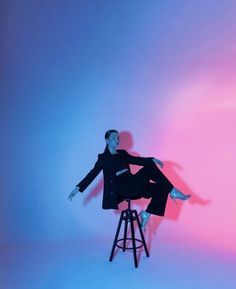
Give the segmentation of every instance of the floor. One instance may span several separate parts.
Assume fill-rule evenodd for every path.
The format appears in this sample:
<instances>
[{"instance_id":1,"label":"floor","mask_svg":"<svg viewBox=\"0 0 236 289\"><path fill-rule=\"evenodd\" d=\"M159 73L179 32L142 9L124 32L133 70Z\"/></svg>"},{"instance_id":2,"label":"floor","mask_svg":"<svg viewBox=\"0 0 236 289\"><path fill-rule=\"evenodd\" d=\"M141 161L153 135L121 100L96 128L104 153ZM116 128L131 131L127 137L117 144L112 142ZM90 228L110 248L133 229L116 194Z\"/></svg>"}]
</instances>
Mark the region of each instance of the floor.
<instances>
[{"instance_id":1,"label":"floor","mask_svg":"<svg viewBox=\"0 0 236 289\"><path fill-rule=\"evenodd\" d=\"M195 241L185 236L179 235L160 235L152 236L147 230L145 234L151 256L146 258L144 250L139 251L139 268L134 267L132 252L123 252L117 248L113 262L108 262L113 238L105 239L90 235L86 238L78 237L78 241L48 242L35 242L15 245L1 246L1 275L0 280L2 289L63 289L84 288L88 289L103 288L157 288L166 289L170 288L193 289L201 289L236 288L236 255L222 247L210 244L204 241Z\"/></svg>"}]
</instances>

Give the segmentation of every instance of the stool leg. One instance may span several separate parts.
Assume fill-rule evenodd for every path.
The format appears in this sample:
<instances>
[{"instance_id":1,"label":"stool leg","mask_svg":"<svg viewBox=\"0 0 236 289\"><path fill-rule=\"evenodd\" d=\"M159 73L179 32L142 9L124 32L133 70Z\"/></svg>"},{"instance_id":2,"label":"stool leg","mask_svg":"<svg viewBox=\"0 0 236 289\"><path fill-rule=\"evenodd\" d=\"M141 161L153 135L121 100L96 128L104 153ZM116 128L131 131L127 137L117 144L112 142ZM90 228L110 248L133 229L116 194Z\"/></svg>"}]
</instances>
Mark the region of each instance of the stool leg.
<instances>
[{"instance_id":1,"label":"stool leg","mask_svg":"<svg viewBox=\"0 0 236 289\"><path fill-rule=\"evenodd\" d=\"M109 260L111 262L113 258L114 252L117 242L121 226L122 220L124 215L124 211L121 212L123 213L121 213L117 229L115 237L112 248Z\"/></svg>"},{"instance_id":2,"label":"stool leg","mask_svg":"<svg viewBox=\"0 0 236 289\"><path fill-rule=\"evenodd\" d=\"M145 249L146 255L148 258L149 256L149 254L146 243L143 233L141 226L141 224L136 210L134 211L135 215L135 219L136 218L139 230L142 241L143 244Z\"/></svg>"},{"instance_id":3,"label":"stool leg","mask_svg":"<svg viewBox=\"0 0 236 289\"><path fill-rule=\"evenodd\" d=\"M123 246L123 253L126 249L126 245L127 235L128 221L129 217L127 211L125 214L125 224L124 231Z\"/></svg>"},{"instance_id":4,"label":"stool leg","mask_svg":"<svg viewBox=\"0 0 236 289\"><path fill-rule=\"evenodd\" d=\"M133 217L131 212L130 217L131 232L132 244L133 248L132 248L133 250L134 262L136 269L138 266L137 257L136 248L135 237L134 228Z\"/></svg>"}]
</instances>

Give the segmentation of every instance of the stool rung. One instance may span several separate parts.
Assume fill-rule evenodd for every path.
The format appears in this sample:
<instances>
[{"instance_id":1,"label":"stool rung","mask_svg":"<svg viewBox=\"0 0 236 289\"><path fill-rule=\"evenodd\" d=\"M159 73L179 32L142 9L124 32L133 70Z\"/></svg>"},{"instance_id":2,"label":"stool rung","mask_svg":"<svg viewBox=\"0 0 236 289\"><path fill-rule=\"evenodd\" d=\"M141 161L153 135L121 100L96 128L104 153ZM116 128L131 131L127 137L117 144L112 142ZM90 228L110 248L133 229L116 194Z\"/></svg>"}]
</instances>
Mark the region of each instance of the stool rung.
<instances>
[{"instance_id":1,"label":"stool rung","mask_svg":"<svg viewBox=\"0 0 236 289\"><path fill-rule=\"evenodd\" d=\"M138 246L135 245L135 249L139 249L139 248L143 247L143 242L139 239L135 239L137 238L133 239L136 241L134 242L139 242L142 244ZM117 243L122 241L123 243L125 239L124 238L120 238L122 239L117 240L116 246L122 249L124 248L124 246L118 245L119 244ZM132 247L129 247L125 246L125 249L132 250L134 249L132 245ZM132 238L126 238L126 242L127 240L131 240L132 242Z\"/></svg>"}]
</instances>

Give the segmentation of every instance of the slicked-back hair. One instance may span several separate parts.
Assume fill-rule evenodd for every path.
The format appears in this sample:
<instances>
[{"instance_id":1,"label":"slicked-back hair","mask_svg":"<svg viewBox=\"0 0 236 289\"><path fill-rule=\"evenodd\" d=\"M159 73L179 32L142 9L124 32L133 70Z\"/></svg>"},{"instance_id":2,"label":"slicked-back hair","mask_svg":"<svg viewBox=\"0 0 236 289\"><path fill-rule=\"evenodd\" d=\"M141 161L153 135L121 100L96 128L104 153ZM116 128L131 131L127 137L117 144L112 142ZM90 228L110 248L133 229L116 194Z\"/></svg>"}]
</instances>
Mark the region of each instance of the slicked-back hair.
<instances>
[{"instance_id":1,"label":"slicked-back hair","mask_svg":"<svg viewBox=\"0 0 236 289\"><path fill-rule=\"evenodd\" d=\"M111 133L115 132L118 133L118 131L114 129L109 129L111 130L106 131L105 135L105 139L108 139L111 134Z\"/></svg>"}]
</instances>

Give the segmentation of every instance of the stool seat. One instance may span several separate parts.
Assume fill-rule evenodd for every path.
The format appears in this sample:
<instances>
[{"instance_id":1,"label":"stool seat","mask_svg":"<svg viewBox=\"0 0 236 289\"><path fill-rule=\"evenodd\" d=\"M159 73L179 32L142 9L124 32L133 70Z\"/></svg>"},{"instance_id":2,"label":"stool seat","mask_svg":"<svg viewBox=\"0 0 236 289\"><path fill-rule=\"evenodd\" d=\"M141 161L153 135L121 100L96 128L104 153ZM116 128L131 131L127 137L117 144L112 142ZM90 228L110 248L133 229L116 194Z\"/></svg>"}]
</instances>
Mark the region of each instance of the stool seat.
<instances>
[{"instance_id":1,"label":"stool seat","mask_svg":"<svg viewBox=\"0 0 236 289\"><path fill-rule=\"evenodd\" d=\"M142 247L144 247L145 251L147 257L149 257L149 254L144 236L141 226L139 218L136 210L132 210L131 207L131 200L129 199L124 200L128 203L128 207L126 210L122 210L118 224L113 244L109 260L110 262L113 260L114 252L116 247L123 249L123 253L126 250L133 250L134 264L136 269L138 267L137 252L136 250ZM135 222L136 222L141 239L136 238L134 226ZM120 230L123 222L124 224L124 233L123 238L117 239L119 238ZM127 237L128 228L128 224L130 224L131 233L131 237ZM127 240L131 240L132 242L132 246L128 247L127 244Z\"/></svg>"}]
</instances>

